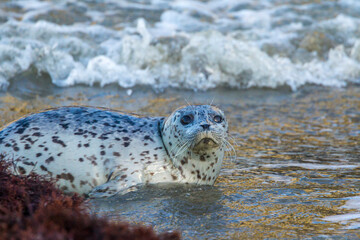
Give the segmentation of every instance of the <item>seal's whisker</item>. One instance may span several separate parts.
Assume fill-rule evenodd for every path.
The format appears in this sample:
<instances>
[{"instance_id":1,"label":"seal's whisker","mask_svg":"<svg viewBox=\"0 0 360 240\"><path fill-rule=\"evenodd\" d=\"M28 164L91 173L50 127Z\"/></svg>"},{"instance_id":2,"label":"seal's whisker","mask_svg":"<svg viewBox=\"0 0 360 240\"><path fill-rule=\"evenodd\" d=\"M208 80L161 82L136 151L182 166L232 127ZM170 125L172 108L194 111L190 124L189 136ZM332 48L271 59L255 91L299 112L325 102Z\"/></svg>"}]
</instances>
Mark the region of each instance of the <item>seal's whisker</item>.
<instances>
[{"instance_id":1,"label":"seal's whisker","mask_svg":"<svg viewBox=\"0 0 360 240\"><path fill-rule=\"evenodd\" d=\"M177 150L176 155L175 153L176 157L180 151L182 151L183 148L186 148L187 144L188 146L189 141L188 140L184 140L186 141L181 145L180 146Z\"/></svg>"},{"instance_id":2,"label":"seal's whisker","mask_svg":"<svg viewBox=\"0 0 360 240\"><path fill-rule=\"evenodd\" d=\"M186 149L186 147L188 143L189 142L185 142L182 146L181 144L181 147L178 148L176 153L175 156L175 157L179 155L179 151L180 153L185 147Z\"/></svg>"},{"instance_id":3,"label":"seal's whisker","mask_svg":"<svg viewBox=\"0 0 360 240\"><path fill-rule=\"evenodd\" d=\"M176 149L178 149L177 151L178 153L179 149L180 149L189 142L193 142L193 141L195 138L195 136L193 137L186 138L184 143L181 143L181 142L173 146L170 150L171 152Z\"/></svg>"},{"instance_id":4,"label":"seal's whisker","mask_svg":"<svg viewBox=\"0 0 360 240\"><path fill-rule=\"evenodd\" d=\"M190 141L188 141L184 143L183 146L179 149L175 155L176 158L178 156L185 152L188 148L190 144L189 145Z\"/></svg>"},{"instance_id":5,"label":"seal's whisker","mask_svg":"<svg viewBox=\"0 0 360 240\"><path fill-rule=\"evenodd\" d=\"M228 134L228 138L232 140L233 144L238 147L240 146L239 141L242 141L242 139L237 137L232 134Z\"/></svg>"},{"instance_id":6,"label":"seal's whisker","mask_svg":"<svg viewBox=\"0 0 360 240\"><path fill-rule=\"evenodd\" d=\"M226 147L228 147L228 149L231 149L226 151L233 152L234 154L234 158L233 158L235 161L236 157L236 151L234 147L232 146L230 142L228 142L225 138L223 141ZM231 156L230 154L229 156Z\"/></svg>"},{"instance_id":7,"label":"seal's whisker","mask_svg":"<svg viewBox=\"0 0 360 240\"><path fill-rule=\"evenodd\" d=\"M190 108L191 106L191 105L185 97L184 99L185 101Z\"/></svg>"},{"instance_id":8,"label":"seal's whisker","mask_svg":"<svg viewBox=\"0 0 360 240\"><path fill-rule=\"evenodd\" d=\"M212 106L213 103L215 98L214 96L213 98L209 105Z\"/></svg>"}]
</instances>

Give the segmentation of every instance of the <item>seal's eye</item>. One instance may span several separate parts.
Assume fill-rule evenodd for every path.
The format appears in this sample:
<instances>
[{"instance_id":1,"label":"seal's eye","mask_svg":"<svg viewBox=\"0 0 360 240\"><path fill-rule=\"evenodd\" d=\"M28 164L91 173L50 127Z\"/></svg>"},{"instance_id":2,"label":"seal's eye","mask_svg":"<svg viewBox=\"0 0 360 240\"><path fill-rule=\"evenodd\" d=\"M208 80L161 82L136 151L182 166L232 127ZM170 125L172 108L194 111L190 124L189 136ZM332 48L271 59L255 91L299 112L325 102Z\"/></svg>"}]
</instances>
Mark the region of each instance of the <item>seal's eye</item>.
<instances>
[{"instance_id":1,"label":"seal's eye","mask_svg":"<svg viewBox=\"0 0 360 240\"><path fill-rule=\"evenodd\" d=\"M221 123L223 120L223 118L219 115L215 115L217 116L214 116L213 120L217 123Z\"/></svg>"},{"instance_id":2,"label":"seal's eye","mask_svg":"<svg viewBox=\"0 0 360 240\"><path fill-rule=\"evenodd\" d=\"M180 119L182 120L180 120L183 125L186 125L192 122L193 120L193 116L191 115L185 115Z\"/></svg>"}]
</instances>

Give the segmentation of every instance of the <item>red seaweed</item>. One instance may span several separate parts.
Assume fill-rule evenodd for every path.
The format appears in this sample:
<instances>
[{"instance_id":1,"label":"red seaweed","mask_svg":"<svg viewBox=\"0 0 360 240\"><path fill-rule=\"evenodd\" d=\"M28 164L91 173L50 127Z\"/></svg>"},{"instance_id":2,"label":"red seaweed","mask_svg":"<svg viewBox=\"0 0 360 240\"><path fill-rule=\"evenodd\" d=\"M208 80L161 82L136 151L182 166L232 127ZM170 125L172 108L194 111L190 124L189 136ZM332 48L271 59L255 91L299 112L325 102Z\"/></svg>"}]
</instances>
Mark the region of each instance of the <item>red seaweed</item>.
<instances>
[{"instance_id":1,"label":"red seaweed","mask_svg":"<svg viewBox=\"0 0 360 240\"><path fill-rule=\"evenodd\" d=\"M129 224L124 222L120 223L115 223L88 213L86 211L85 199L77 194L69 195L64 195L60 190L56 188L54 182L43 177L33 173L29 175L13 175L8 168L12 167L12 163L4 161L4 156L0 156L0 239L15 239L19 240L36 239L52 239L56 240L69 239L105 239L128 239L151 240L176 240L181 238L179 232L167 232L158 234L150 227Z\"/></svg>"}]
</instances>

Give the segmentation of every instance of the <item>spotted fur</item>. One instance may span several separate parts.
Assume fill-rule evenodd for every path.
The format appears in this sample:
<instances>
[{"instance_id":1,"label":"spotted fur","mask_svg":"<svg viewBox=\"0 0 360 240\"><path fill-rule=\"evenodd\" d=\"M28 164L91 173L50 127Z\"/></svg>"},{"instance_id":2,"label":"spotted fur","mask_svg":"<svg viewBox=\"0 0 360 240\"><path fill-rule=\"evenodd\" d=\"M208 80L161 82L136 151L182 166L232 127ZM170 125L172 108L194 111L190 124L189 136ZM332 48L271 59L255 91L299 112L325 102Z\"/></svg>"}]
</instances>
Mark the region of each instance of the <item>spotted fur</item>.
<instances>
[{"instance_id":1,"label":"spotted fur","mask_svg":"<svg viewBox=\"0 0 360 240\"><path fill-rule=\"evenodd\" d=\"M14 172L21 174L28 174L34 172L55 178L60 189L66 192L75 192L96 197L104 197L133 190L140 184L148 184L164 182L174 182L204 184L213 184L219 174L224 154L224 141L227 131L227 123L221 110L204 104L203 106L188 106L175 111L166 119L162 117L140 117L119 112L95 108L79 107L63 107L31 115L20 119L5 127L0 133L0 153L7 155L9 159L15 159ZM193 117L192 124L183 125L180 120L182 116L191 113ZM213 119L215 115L221 115L225 120L221 123L216 123ZM209 125L205 131L202 127L204 123Z\"/></svg>"}]
</instances>

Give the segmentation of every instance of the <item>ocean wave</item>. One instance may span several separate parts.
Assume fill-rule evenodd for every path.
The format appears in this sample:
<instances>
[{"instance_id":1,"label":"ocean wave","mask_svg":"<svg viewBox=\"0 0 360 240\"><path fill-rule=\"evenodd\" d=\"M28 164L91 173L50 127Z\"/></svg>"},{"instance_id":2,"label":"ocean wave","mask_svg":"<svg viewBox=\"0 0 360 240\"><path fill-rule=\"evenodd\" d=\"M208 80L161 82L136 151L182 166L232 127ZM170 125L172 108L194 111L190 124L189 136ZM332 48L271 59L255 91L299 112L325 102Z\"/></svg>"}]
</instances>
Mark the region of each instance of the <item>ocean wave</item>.
<instances>
[{"instance_id":1,"label":"ocean wave","mask_svg":"<svg viewBox=\"0 0 360 240\"><path fill-rule=\"evenodd\" d=\"M40 10L29 12L24 22L12 19L0 25L0 88L6 89L14 77L34 67L40 73L44 72L50 75L52 82L58 86L65 87L80 84L104 86L108 84L115 83L124 88L131 88L138 85L148 85L155 88L175 87L188 89L205 90L220 87L243 88L257 87L274 88L287 86L294 90L306 84L340 87L345 86L350 82L360 82L360 39L356 34L360 20L352 17L340 14L336 18L320 22L314 31L337 31L350 37L346 40L339 43L332 40L320 42L320 47L328 47L324 50L319 50L311 44L324 36L320 34L306 35L299 45L309 53L302 58L297 56L305 51L273 52L265 47L270 43L272 49L277 44L281 47L288 46L300 36L302 25L293 23L274 29L268 22L275 10L261 11L267 21L259 21L254 18L256 10L246 10L238 11L232 6L231 15L236 20L227 19L227 23L244 29L224 33L224 19L219 19L213 9L222 9L216 1L197 12L200 17L189 16L185 10L194 11L205 4L180 3L175 1L172 5L172 10L163 11L159 22L150 24L140 17L135 26L129 26L119 30L100 25L84 23L61 25L42 20L34 22L28 19ZM47 4L47 10L52 8ZM28 8L35 7L30 4Z\"/></svg>"}]
</instances>

